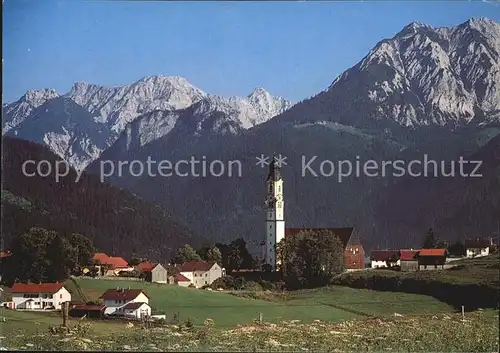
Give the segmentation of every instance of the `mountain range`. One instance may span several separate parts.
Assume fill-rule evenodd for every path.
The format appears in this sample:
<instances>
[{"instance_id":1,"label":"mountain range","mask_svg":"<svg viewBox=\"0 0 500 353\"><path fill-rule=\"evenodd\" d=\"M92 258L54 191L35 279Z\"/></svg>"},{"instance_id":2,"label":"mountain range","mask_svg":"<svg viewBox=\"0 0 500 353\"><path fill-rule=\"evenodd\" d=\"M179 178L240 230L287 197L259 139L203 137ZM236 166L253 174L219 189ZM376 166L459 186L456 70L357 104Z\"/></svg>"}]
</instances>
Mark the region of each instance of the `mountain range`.
<instances>
[{"instance_id":1,"label":"mountain range","mask_svg":"<svg viewBox=\"0 0 500 353\"><path fill-rule=\"evenodd\" d=\"M263 208L266 171L255 166L255 156L277 152L287 155L287 164L283 169L287 226L335 227L355 226L367 249L377 247L416 247L429 227L435 227L437 233L452 240L469 236L489 236L495 232L500 211L498 203L498 158L489 158L485 166L490 173L484 181L467 183L467 193L462 192L466 181L364 176L347 178L341 182L336 179L301 175L302 156L331 160L376 161L422 159L424 153L436 160L453 160L461 157L490 156L497 146L500 125L500 24L484 18L470 20L454 27L438 28L412 22L393 37L381 41L358 63L337 77L328 88L314 96L296 104L280 97L274 97L260 87L245 98L224 98L203 92L182 78L157 76L145 78L125 87L110 88L82 83L75 84L69 93L60 96L53 90L30 91L18 101L3 107L4 120L2 133L45 144L58 155L90 173L99 173L100 161L164 160L197 159L240 160L243 165L243 175L239 177L138 177L128 174L108 177L109 182L129 189L147 200L161 205L188 223L196 234L222 241L242 236L251 244L258 244L263 233ZM480 215L471 211L476 206L481 208L481 223L466 215ZM443 200L454 200L441 207Z\"/></svg>"},{"instance_id":2,"label":"mountain range","mask_svg":"<svg viewBox=\"0 0 500 353\"><path fill-rule=\"evenodd\" d=\"M264 88L257 88L247 97L233 97L227 98L205 93L181 77L160 76L144 77L133 84L114 88L79 82L74 84L68 93L60 95L53 89L29 91L17 101L3 106L3 134L45 144L60 157L68 161L77 169L83 169L109 147L124 133L134 132L134 143L142 146L169 133L176 122L181 111L199 102L216 107L228 114L232 128L228 130L221 129L221 133L234 133L252 127L265 121L289 108L293 104L284 98L271 96ZM218 126L213 126L213 132L218 133Z\"/></svg>"}]
</instances>

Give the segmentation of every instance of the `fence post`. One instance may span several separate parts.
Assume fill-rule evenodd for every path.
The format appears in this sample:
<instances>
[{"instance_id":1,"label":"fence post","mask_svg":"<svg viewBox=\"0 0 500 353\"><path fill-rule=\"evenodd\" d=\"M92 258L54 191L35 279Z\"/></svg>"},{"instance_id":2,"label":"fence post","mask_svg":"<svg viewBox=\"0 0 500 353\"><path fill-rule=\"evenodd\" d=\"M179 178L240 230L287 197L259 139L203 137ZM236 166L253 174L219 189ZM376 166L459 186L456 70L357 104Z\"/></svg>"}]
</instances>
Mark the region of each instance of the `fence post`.
<instances>
[{"instance_id":1,"label":"fence post","mask_svg":"<svg viewBox=\"0 0 500 353\"><path fill-rule=\"evenodd\" d=\"M464 307L462 304L461 308L462 312L462 320L465 320L464 313Z\"/></svg>"},{"instance_id":2,"label":"fence post","mask_svg":"<svg viewBox=\"0 0 500 353\"><path fill-rule=\"evenodd\" d=\"M62 310L62 324L64 328L67 328L68 326L68 322L67 324L68 319L69 303L68 301L67 301L63 303Z\"/></svg>"},{"instance_id":3,"label":"fence post","mask_svg":"<svg viewBox=\"0 0 500 353\"><path fill-rule=\"evenodd\" d=\"M263 313L260 312L259 315L259 323L262 324L263 322Z\"/></svg>"}]
</instances>

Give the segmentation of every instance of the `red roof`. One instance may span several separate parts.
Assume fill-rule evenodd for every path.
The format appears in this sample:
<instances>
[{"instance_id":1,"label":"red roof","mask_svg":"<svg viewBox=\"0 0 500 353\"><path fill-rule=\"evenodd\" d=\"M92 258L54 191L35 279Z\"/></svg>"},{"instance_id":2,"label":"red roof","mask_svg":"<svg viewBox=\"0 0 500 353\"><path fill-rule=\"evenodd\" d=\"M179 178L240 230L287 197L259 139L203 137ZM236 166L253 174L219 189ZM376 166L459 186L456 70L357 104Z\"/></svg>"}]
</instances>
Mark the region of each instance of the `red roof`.
<instances>
[{"instance_id":1,"label":"red roof","mask_svg":"<svg viewBox=\"0 0 500 353\"><path fill-rule=\"evenodd\" d=\"M103 305L76 305L70 310L75 310L94 311L101 311L105 309L105 306Z\"/></svg>"},{"instance_id":2,"label":"red roof","mask_svg":"<svg viewBox=\"0 0 500 353\"><path fill-rule=\"evenodd\" d=\"M21 283L16 283L12 286L11 293L48 293L53 294L57 292L64 287L64 283L45 283L37 284L29 283L31 284Z\"/></svg>"},{"instance_id":3,"label":"red roof","mask_svg":"<svg viewBox=\"0 0 500 353\"><path fill-rule=\"evenodd\" d=\"M316 232L321 231L328 231L332 232L335 236L339 238L343 245L345 250L351 239L353 233L354 227L345 227L343 228L285 228L285 237L290 236L296 235L302 231L312 231Z\"/></svg>"},{"instance_id":4,"label":"red roof","mask_svg":"<svg viewBox=\"0 0 500 353\"><path fill-rule=\"evenodd\" d=\"M130 309L134 310L139 308L144 304L148 305L146 304L148 303L140 302L130 302L123 306L122 308L126 309Z\"/></svg>"},{"instance_id":5,"label":"red roof","mask_svg":"<svg viewBox=\"0 0 500 353\"><path fill-rule=\"evenodd\" d=\"M141 289L108 289L100 298L104 299L105 300L124 300L129 301L135 299L138 295L143 294L147 297L149 298L149 297L146 292L145 292Z\"/></svg>"},{"instance_id":6,"label":"red roof","mask_svg":"<svg viewBox=\"0 0 500 353\"><path fill-rule=\"evenodd\" d=\"M136 266L136 267L142 271L145 272L149 272L153 270L157 265L156 263L142 263Z\"/></svg>"},{"instance_id":7,"label":"red roof","mask_svg":"<svg viewBox=\"0 0 500 353\"><path fill-rule=\"evenodd\" d=\"M7 251L9 250L5 251L0 251L0 258L4 258L8 257L12 255L11 251Z\"/></svg>"},{"instance_id":8,"label":"red roof","mask_svg":"<svg viewBox=\"0 0 500 353\"><path fill-rule=\"evenodd\" d=\"M488 240L484 239L468 239L466 240L465 241L465 245L466 249L484 249L490 246L490 242Z\"/></svg>"},{"instance_id":9,"label":"red roof","mask_svg":"<svg viewBox=\"0 0 500 353\"><path fill-rule=\"evenodd\" d=\"M177 273L176 277L176 281L179 282L190 282L190 280L181 274L179 273Z\"/></svg>"},{"instance_id":10,"label":"red roof","mask_svg":"<svg viewBox=\"0 0 500 353\"><path fill-rule=\"evenodd\" d=\"M95 253L93 257L93 260L97 263L110 266L112 269L121 268L126 268L128 267L128 263L121 257L111 257L104 253Z\"/></svg>"},{"instance_id":11,"label":"red roof","mask_svg":"<svg viewBox=\"0 0 500 353\"><path fill-rule=\"evenodd\" d=\"M212 261L208 262L202 261L193 260L188 262L183 263L180 267L180 271L183 272L204 271L209 271L213 266L216 262Z\"/></svg>"},{"instance_id":12,"label":"red roof","mask_svg":"<svg viewBox=\"0 0 500 353\"><path fill-rule=\"evenodd\" d=\"M446 249L421 249L418 254L418 256L446 256Z\"/></svg>"},{"instance_id":13,"label":"red roof","mask_svg":"<svg viewBox=\"0 0 500 353\"><path fill-rule=\"evenodd\" d=\"M418 251L410 250L400 250L400 260L403 261L410 261L415 259L415 257L418 253Z\"/></svg>"},{"instance_id":14,"label":"red roof","mask_svg":"<svg viewBox=\"0 0 500 353\"><path fill-rule=\"evenodd\" d=\"M397 250L372 250L371 253L370 259L376 261L397 261L399 258L399 251Z\"/></svg>"}]
</instances>

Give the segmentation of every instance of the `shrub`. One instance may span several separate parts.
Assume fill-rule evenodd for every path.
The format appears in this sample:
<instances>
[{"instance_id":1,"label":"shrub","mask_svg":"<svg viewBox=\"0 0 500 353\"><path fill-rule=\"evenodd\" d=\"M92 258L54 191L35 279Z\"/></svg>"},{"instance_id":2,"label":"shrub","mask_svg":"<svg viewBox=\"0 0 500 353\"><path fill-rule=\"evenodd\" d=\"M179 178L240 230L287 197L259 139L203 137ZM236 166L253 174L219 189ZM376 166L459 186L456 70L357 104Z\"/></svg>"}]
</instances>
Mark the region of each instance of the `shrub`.
<instances>
[{"instance_id":1,"label":"shrub","mask_svg":"<svg viewBox=\"0 0 500 353\"><path fill-rule=\"evenodd\" d=\"M188 318L184 324L186 328L191 329L194 327L194 326L190 318L188 316Z\"/></svg>"},{"instance_id":2,"label":"shrub","mask_svg":"<svg viewBox=\"0 0 500 353\"><path fill-rule=\"evenodd\" d=\"M221 288L225 290L232 289L234 288L234 281L235 281L234 277L230 276L224 276L217 279L211 284L211 288L215 290L219 288Z\"/></svg>"},{"instance_id":3,"label":"shrub","mask_svg":"<svg viewBox=\"0 0 500 353\"><path fill-rule=\"evenodd\" d=\"M179 313L175 313L172 318L170 322L172 324L176 325L180 324L180 315Z\"/></svg>"},{"instance_id":4,"label":"shrub","mask_svg":"<svg viewBox=\"0 0 500 353\"><path fill-rule=\"evenodd\" d=\"M245 284L245 279L242 277L236 277L234 280L233 288L237 290L240 290L244 288Z\"/></svg>"},{"instance_id":5,"label":"shrub","mask_svg":"<svg viewBox=\"0 0 500 353\"><path fill-rule=\"evenodd\" d=\"M249 281L245 283L244 288L245 290L254 291L262 291L263 289L262 285L257 282L253 281Z\"/></svg>"}]
</instances>

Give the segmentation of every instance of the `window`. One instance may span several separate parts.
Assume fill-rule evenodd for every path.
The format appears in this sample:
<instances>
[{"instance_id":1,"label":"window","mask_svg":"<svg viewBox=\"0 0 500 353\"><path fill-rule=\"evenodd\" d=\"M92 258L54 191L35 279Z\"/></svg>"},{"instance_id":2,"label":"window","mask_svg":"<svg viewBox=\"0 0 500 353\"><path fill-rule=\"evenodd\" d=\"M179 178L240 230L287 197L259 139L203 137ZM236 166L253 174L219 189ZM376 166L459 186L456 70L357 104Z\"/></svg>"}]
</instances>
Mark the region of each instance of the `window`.
<instances>
[{"instance_id":1,"label":"window","mask_svg":"<svg viewBox=\"0 0 500 353\"><path fill-rule=\"evenodd\" d=\"M207 275L209 274L205 273L205 277L209 276Z\"/></svg>"},{"instance_id":2,"label":"window","mask_svg":"<svg viewBox=\"0 0 500 353\"><path fill-rule=\"evenodd\" d=\"M62 293L61 295L60 293L60 299L64 298L63 297Z\"/></svg>"}]
</instances>

